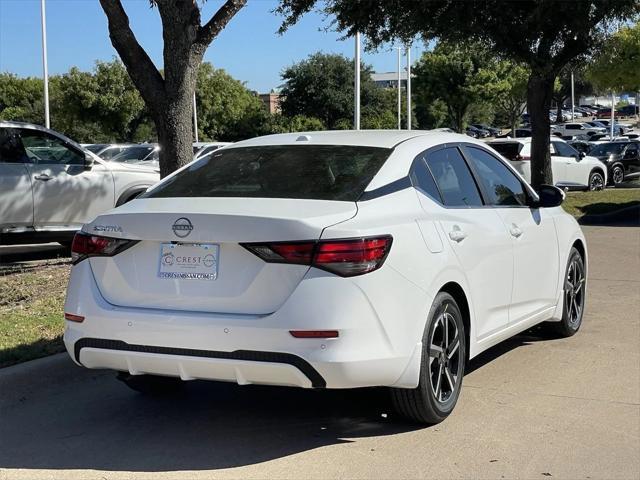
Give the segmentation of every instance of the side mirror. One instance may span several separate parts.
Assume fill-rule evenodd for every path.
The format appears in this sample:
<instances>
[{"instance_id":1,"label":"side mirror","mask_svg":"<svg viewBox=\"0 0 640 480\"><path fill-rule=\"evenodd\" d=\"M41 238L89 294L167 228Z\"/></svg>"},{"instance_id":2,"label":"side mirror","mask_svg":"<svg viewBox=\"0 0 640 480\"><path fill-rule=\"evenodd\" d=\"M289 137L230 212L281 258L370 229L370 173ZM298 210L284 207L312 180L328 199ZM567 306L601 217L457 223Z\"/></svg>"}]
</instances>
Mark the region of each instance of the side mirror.
<instances>
[{"instance_id":1,"label":"side mirror","mask_svg":"<svg viewBox=\"0 0 640 480\"><path fill-rule=\"evenodd\" d=\"M550 208L560 206L563 202L565 198L565 194L564 191L557 187L550 185L542 185L534 189L539 197L538 201L533 202L532 207L535 208Z\"/></svg>"},{"instance_id":2,"label":"side mirror","mask_svg":"<svg viewBox=\"0 0 640 480\"><path fill-rule=\"evenodd\" d=\"M578 155L578 160L580 160L584 158L585 158L586 154L585 152L581 151L580 151Z\"/></svg>"},{"instance_id":3,"label":"side mirror","mask_svg":"<svg viewBox=\"0 0 640 480\"><path fill-rule=\"evenodd\" d=\"M94 164L94 159L89 153L85 154L85 158L84 169L87 170L91 170Z\"/></svg>"}]
</instances>

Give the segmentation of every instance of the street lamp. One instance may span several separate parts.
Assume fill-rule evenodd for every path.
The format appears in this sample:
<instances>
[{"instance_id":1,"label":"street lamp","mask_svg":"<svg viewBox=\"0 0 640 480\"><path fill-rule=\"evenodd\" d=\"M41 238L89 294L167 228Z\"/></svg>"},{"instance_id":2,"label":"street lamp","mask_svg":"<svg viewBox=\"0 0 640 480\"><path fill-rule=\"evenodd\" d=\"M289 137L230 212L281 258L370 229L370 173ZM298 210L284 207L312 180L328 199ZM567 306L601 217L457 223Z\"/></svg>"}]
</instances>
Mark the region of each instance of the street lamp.
<instances>
[{"instance_id":1,"label":"street lamp","mask_svg":"<svg viewBox=\"0 0 640 480\"><path fill-rule=\"evenodd\" d=\"M46 15L45 0L41 0L41 20L42 42L42 58L43 66L44 88L44 105L45 127L50 129L49 97L48 80L47 48L46 23Z\"/></svg>"},{"instance_id":2,"label":"street lamp","mask_svg":"<svg viewBox=\"0 0 640 480\"><path fill-rule=\"evenodd\" d=\"M355 70L354 103L354 130L360 130L360 68L361 64L360 55L360 32L356 32L355 37L355 51L354 66Z\"/></svg>"}]
</instances>

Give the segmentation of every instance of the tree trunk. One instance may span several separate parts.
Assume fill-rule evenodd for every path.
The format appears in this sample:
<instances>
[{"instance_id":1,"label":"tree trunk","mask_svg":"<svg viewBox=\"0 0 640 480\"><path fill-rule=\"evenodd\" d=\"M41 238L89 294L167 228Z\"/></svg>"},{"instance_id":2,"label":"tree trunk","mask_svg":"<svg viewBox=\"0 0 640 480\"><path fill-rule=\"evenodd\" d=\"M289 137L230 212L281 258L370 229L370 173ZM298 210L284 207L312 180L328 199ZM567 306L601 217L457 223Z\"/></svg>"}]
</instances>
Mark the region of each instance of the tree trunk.
<instances>
[{"instance_id":1,"label":"tree trunk","mask_svg":"<svg viewBox=\"0 0 640 480\"><path fill-rule=\"evenodd\" d=\"M527 87L527 105L530 118L532 133L531 158L531 184L535 187L545 184L553 185L550 152L550 126L549 113L555 78L555 73L532 68Z\"/></svg>"},{"instance_id":2,"label":"tree trunk","mask_svg":"<svg viewBox=\"0 0 640 480\"><path fill-rule=\"evenodd\" d=\"M562 103L558 101L557 106L556 119L556 123L562 123L563 121Z\"/></svg>"},{"instance_id":3,"label":"tree trunk","mask_svg":"<svg viewBox=\"0 0 640 480\"><path fill-rule=\"evenodd\" d=\"M184 95L176 99L167 102L166 109L163 115L158 118L153 117L158 133L158 141L161 147L160 154L160 174L162 178L179 168L193 160L193 148L192 101ZM192 92L192 89L187 89Z\"/></svg>"}]
</instances>

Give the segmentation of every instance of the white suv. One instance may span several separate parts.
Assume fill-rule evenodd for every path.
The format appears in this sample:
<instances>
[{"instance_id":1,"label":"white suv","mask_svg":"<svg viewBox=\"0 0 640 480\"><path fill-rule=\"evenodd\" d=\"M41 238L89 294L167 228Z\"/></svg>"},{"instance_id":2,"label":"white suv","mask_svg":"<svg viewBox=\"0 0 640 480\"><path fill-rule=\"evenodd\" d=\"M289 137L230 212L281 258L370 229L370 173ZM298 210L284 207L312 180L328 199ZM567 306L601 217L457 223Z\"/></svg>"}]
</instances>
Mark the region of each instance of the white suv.
<instances>
[{"instance_id":1,"label":"white suv","mask_svg":"<svg viewBox=\"0 0 640 480\"><path fill-rule=\"evenodd\" d=\"M0 121L0 244L33 243L56 241L63 243L71 241L75 232L85 223L102 213L124 203L140 194L159 180L159 172L151 168L133 166L104 161L78 144L58 133L40 126L15 122Z\"/></svg>"},{"instance_id":2,"label":"white suv","mask_svg":"<svg viewBox=\"0 0 640 480\"><path fill-rule=\"evenodd\" d=\"M607 181L607 167L595 157L587 156L577 150L560 138L552 137L550 147L553 181L556 186L563 188L597 190L603 189ZM531 138L517 138L519 139L499 140L492 141L487 144L510 161L512 166L529 182L531 181L531 167L530 163L531 149Z\"/></svg>"},{"instance_id":3,"label":"white suv","mask_svg":"<svg viewBox=\"0 0 640 480\"><path fill-rule=\"evenodd\" d=\"M557 125L555 126L555 130L566 136L584 135L600 133L605 133L606 129L605 128L593 126L586 123L579 123L568 123Z\"/></svg>"}]
</instances>

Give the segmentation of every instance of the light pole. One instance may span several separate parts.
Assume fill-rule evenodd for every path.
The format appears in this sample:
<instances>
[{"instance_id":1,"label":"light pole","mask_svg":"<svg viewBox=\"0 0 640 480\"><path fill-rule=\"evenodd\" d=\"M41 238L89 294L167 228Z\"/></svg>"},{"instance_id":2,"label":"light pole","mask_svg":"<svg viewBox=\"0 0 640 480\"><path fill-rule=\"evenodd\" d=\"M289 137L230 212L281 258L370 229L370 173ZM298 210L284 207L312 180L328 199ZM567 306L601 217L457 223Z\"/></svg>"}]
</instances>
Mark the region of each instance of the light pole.
<instances>
[{"instance_id":1,"label":"light pole","mask_svg":"<svg viewBox=\"0 0 640 480\"><path fill-rule=\"evenodd\" d=\"M44 90L44 105L45 127L50 128L49 96L48 81L47 45L46 24L46 15L45 0L41 0L41 20L42 42L42 56L43 68Z\"/></svg>"},{"instance_id":2,"label":"light pole","mask_svg":"<svg viewBox=\"0 0 640 480\"><path fill-rule=\"evenodd\" d=\"M360 66L361 62L360 57L360 32L356 32L355 37L355 51L354 66L355 70L354 101L354 130L360 130Z\"/></svg>"},{"instance_id":3,"label":"light pole","mask_svg":"<svg viewBox=\"0 0 640 480\"><path fill-rule=\"evenodd\" d=\"M198 136L198 129L197 112L196 95L194 90L193 99L193 115L194 135L195 140L196 144L199 141Z\"/></svg>"},{"instance_id":4,"label":"light pole","mask_svg":"<svg viewBox=\"0 0 640 480\"><path fill-rule=\"evenodd\" d=\"M398 130L401 130L401 66L402 46L396 47L397 51L397 126Z\"/></svg>"},{"instance_id":5,"label":"light pole","mask_svg":"<svg viewBox=\"0 0 640 480\"><path fill-rule=\"evenodd\" d=\"M411 113L412 115L411 108L412 110L411 101L411 46L410 44L406 46L407 66L407 131L412 129L412 120Z\"/></svg>"},{"instance_id":6,"label":"light pole","mask_svg":"<svg viewBox=\"0 0 640 480\"><path fill-rule=\"evenodd\" d=\"M612 141L614 137L614 128L615 108L615 92L612 91L611 96L611 110L610 131L610 135Z\"/></svg>"},{"instance_id":7,"label":"light pole","mask_svg":"<svg viewBox=\"0 0 640 480\"><path fill-rule=\"evenodd\" d=\"M575 118L575 106L574 85L574 73L572 69L571 74L571 104L572 118L572 122Z\"/></svg>"}]
</instances>

